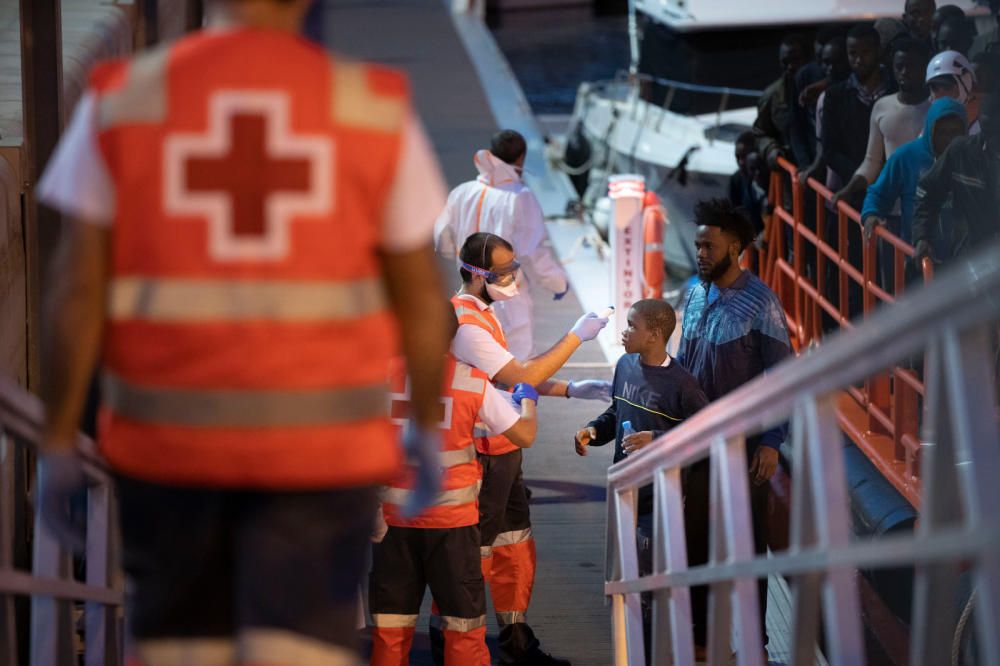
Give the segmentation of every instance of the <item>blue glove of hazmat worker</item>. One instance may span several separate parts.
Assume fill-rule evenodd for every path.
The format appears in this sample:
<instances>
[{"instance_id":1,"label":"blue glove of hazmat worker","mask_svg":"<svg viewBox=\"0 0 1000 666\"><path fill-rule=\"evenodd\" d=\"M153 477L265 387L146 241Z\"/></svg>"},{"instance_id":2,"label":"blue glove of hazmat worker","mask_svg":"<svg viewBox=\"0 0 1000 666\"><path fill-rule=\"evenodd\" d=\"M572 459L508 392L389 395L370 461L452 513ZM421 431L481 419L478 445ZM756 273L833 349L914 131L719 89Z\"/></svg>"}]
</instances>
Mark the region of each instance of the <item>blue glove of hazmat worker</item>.
<instances>
[{"instance_id":1,"label":"blue glove of hazmat worker","mask_svg":"<svg viewBox=\"0 0 1000 666\"><path fill-rule=\"evenodd\" d=\"M401 508L401 515L405 518L412 518L417 516L433 502L440 489L442 478L442 470L440 462L441 435L437 429L425 430L410 422L406 427L403 434L403 443L408 463L416 468L415 483L408 500Z\"/></svg>"},{"instance_id":2,"label":"blue glove of hazmat worker","mask_svg":"<svg viewBox=\"0 0 1000 666\"><path fill-rule=\"evenodd\" d=\"M583 343L594 339L607 324L609 319L591 312L584 315L575 323L570 332L576 335Z\"/></svg>"},{"instance_id":3,"label":"blue glove of hazmat worker","mask_svg":"<svg viewBox=\"0 0 1000 666\"><path fill-rule=\"evenodd\" d=\"M42 452L39 458L37 471L38 485L38 504L42 521L54 537L67 549L79 553L84 551L86 542L86 501L87 483L81 458L73 449Z\"/></svg>"},{"instance_id":4,"label":"blue glove of hazmat worker","mask_svg":"<svg viewBox=\"0 0 1000 666\"><path fill-rule=\"evenodd\" d=\"M526 383L518 383L514 388L512 396L513 401L519 405L521 404L522 400L527 399L538 403L539 395L534 386Z\"/></svg>"}]
</instances>

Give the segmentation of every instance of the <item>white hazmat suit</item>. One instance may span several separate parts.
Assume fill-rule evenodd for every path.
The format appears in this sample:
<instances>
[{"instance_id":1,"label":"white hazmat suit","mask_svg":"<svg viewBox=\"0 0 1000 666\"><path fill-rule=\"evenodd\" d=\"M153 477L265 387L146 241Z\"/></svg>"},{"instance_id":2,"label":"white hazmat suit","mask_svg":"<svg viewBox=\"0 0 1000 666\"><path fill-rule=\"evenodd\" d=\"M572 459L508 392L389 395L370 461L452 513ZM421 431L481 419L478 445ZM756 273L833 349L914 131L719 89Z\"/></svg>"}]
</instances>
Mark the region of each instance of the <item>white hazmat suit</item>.
<instances>
[{"instance_id":1,"label":"white hazmat suit","mask_svg":"<svg viewBox=\"0 0 1000 666\"><path fill-rule=\"evenodd\" d=\"M444 210L438 218L435 227L435 239L438 252L444 257L458 259L458 252L467 238L476 232L490 232L510 242L522 267L519 279L519 295L509 300L494 303L495 312L504 330L510 352L518 359L529 359L533 354L533 319L530 286L537 283L561 297L568 289L568 281L564 269L543 241L546 237L543 212L535 196L523 182L515 167L504 162L487 150L479 150L473 159L480 176L475 180L461 184L450 193Z\"/></svg>"}]
</instances>

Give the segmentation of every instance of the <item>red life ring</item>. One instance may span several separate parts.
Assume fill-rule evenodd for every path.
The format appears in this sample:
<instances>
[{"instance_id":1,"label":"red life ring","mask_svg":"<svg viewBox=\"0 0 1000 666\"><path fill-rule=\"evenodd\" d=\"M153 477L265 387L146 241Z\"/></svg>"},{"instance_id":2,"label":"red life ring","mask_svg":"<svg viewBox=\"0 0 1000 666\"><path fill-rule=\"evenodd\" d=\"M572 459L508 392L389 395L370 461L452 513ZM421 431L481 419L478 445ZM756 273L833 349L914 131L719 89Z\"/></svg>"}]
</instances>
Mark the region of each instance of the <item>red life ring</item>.
<instances>
[{"instance_id":1,"label":"red life ring","mask_svg":"<svg viewBox=\"0 0 1000 666\"><path fill-rule=\"evenodd\" d=\"M665 277L664 256L664 234L666 222L666 212L658 196L652 191L647 191L645 195L642 221L644 232L643 292L644 298L662 298Z\"/></svg>"}]
</instances>

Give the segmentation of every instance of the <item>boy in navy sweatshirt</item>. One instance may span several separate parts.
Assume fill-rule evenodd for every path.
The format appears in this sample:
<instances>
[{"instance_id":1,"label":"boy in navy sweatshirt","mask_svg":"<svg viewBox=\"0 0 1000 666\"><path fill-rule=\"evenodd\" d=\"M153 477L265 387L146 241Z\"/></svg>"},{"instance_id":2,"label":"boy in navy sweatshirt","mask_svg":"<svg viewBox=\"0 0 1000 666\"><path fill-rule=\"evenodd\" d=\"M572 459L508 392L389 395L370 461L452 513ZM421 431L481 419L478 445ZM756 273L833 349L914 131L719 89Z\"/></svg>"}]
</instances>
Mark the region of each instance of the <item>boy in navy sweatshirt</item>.
<instances>
[{"instance_id":1,"label":"boy in navy sweatshirt","mask_svg":"<svg viewBox=\"0 0 1000 666\"><path fill-rule=\"evenodd\" d=\"M610 441L615 440L614 463L643 448L710 402L694 377L667 353L666 345L676 326L676 316L670 304L657 299L645 299L635 303L628 312L628 326L621 336L626 352L619 360L614 373L612 403L603 413L575 435L576 453L587 456L588 447L604 445ZM645 486L639 491L637 534L640 575L652 572L652 544L653 494L651 486ZM651 609L649 594L643 594L644 636L649 650ZM623 424L628 421L635 433L627 436L623 435Z\"/></svg>"}]
</instances>

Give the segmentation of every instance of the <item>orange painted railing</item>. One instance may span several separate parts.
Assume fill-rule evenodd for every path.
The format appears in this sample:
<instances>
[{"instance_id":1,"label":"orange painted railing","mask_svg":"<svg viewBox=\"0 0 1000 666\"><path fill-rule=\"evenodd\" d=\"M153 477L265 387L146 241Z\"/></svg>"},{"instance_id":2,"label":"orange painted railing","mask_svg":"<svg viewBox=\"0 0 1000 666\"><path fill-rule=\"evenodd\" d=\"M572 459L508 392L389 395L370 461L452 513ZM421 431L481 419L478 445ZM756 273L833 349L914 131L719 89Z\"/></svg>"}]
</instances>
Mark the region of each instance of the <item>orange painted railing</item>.
<instances>
[{"instance_id":1,"label":"orange painted railing","mask_svg":"<svg viewBox=\"0 0 1000 666\"><path fill-rule=\"evenodd\" d=\"M796 166L779 158L780 170L772 174L770 200L776 205L765 230L766 246L756 250L759 276L778 294L784 306L794 346L801 352L820 343L824 335L854 327L850 315L863 318L882 305L893 303L905 290L905 263L915 254L912 246L882 227L876 227L870 238L864 238L859 212L842 201L832 206L833 193L814 178L800 184ZM870 377L863 385L848 388L839 399L838 414L841 427L882 473L913 505L919 507L920 483L920 447L919 430L924 390L920 369L923 360L918 358L912 367L895 366ZM886 247L892 249L892 287L887 289L879 284L877 262L880 249L887 257ZM816 194L815 231L805 224L807 187ZM863 296L861 312L851 313L850 291L860 289ZM861 242L860 267L851 262L850 242ZM922 280L929 281L934 273L929 259L922 260ZM836 224L835 241L827 242L827 225ZM836 280L836 298L830 298L828 279ZM806 253L815 253L814 268L807 268ZM791 254L786 247L786 239L791 239ZM790 198L785 190L791 186Z\"/></svg>"}]
</instances>

